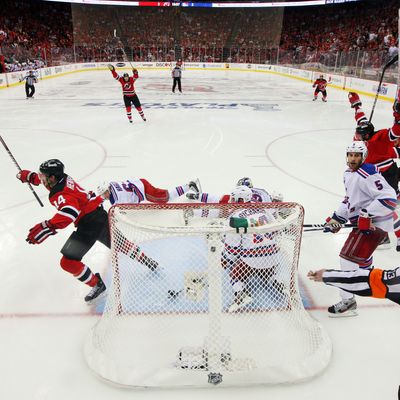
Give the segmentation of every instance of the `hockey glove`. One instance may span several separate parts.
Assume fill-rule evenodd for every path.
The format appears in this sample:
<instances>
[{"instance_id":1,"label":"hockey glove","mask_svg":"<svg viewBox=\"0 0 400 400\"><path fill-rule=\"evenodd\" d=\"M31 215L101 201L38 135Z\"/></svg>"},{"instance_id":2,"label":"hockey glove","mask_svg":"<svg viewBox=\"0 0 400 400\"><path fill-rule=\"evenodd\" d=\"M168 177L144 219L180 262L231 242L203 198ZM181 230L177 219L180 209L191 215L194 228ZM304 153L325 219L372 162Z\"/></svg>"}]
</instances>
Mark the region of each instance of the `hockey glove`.
<instances>
[{"instance_id":1,"label":"hockey glove","mask_svg":"<svg viewBox=\"0 0 400 400\"><path fill-rule=\"evenodd\" d=\"M362 104L360 98L358 94L354 92L349 92L348 95L349 101L351 105L351 108L360 107L361 107Z\"/></svg>"},{"instance_id":2,"label":"hockey glove","mask_svg":"<svg viewBox=\"0 0 400 400\"><path fill-rule=\"evenodd\" d=\"M49 221L44 221L40 223L39 223L29 230L28 236L26 240L28 243L33 244L40 244L50 236L56 234L57 232L54 227L53 227Z\"/></svg>"},{"instance_id":3,"label":"hockey glove","mask_svg":"<svg viewBox=\"0 0 400 400\"><path fill-rule=\"evenodd\" d=\"M112 64L108 64L108 69L109 67L110 71L114 71L115 69L115 68Z\"/></svg>"},{"instance_id":4,"label":"hockey glove","mask_svg":"<svg viewBox=\"0 0 400 400\"><path fill-rule=\"evenodd\" d=\"M357 226L360 231L365 234L369 234L371 230L375 229L371 222L372 218L368 213L366 209L362 209L359 213L358 221L357 222Z\"/></svg>"},{"instance_id":5,"label":"hockey glove","mask_svg":"<svg viewBox=\"0 0 400 400\"><path fill-rule=\"evenodd\" d=\"M134 75L138 75L138 70L135 68L133 68L132 71Z\"/></svg>"},{"instance_id":6,"label":"hockey glove","mask_svg":"<svg viewBox=\"0 0 400 400\"><path fill-rule=\"evenodd\" d=\"M336 233L340 231L341 227L341 225L345 223L347 221L342 218L338 216L334 213L332 217L327 217L325 225L324 223L324 228L323 232L326 233L330 232L332 233Z\"/></svg>"},{"instance_id":7,"label":"hockey glove","mask_svg":"<svg viewBox=\"0 0 400 400\"><path fill-rule=\"evenodd\" d=\"M200 190L196 181L190 181L188 184L190 190L194 192L195 193L199 194L200 192Z\"/></svg>"},{"instance_id":8,"label":"hockey glove","mask_svg":"<svg viewBox=\"0 0 400 400\"><path fill-rule=\"evenodd\" d=\"M37 173L27 170L20 170L22 171L18 172L16 176L20 181L24 183L28 183L32 184L36 186L40 184L40 179Z\"/></svg>"}]
</instances>

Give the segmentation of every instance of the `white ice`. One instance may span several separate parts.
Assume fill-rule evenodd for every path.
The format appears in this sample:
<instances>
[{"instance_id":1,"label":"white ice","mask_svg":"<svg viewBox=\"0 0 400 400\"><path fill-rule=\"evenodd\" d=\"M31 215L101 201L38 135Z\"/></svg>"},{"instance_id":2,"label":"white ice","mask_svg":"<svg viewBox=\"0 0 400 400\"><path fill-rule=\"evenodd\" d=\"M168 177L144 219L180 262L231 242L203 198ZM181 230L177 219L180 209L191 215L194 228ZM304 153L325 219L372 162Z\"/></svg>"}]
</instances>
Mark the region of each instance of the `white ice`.
<instances>
[{"instance_id":1,"label":"white ice","mask_svg":"<svg viewBox=\"0 0 400 400\"><path fill-rule=\"evenodd\" d=\"M145 124L133 110L134 124L128 123L122 103L120 85L113 80L109 71L78 73L38 82L34 100L26 100L23 85L0 91L0 132L22 168L37 170L40 163L48 158L59 158L66 164L66 172L88 189L94 189L98 182L110 178L145 177L156 186L168 188L196 177L200 178L204 191L228 194L240 177L249 176L257 186L283 193L285 200L298 202L305 207L305 223L322 223L336 208L344 192L342 176L345 165L345 147L352 139L355 121L344 91L328 87L328 103L312 102L311 83L260 73L229 71L183 71L183 95L171 93L169 71L142 71L136 87L147 118ZM0 399L97 399L201 399L205 398L239 400L245 396L252 399L356 399L371 400L396 398L400 378L398 341L400 324L400 308L390 301L359 298L359 316L345 319L329 319L325 308L339 299L337 290L306 280L308 269L339 267L338 252L346 237L345 230L336 235L313 232L303 234L299 273L312 301L311 314L325 326L333 341L333 356L329 367L319 376L307 382L293 385L249 387L240 389L168 390L127 390L105 384L89 371L83 358L82 347L85 335L98 318L90 312L82 300L88 289L59 268L59 250L73 228L67 229L38 246L31 246L24 241L30 227L52 216L55 210L49 203L44 187L36 189L46 206L40 207L27 187L15 179L16 168L4 149L0 147L2 179L0 200ZM84 259L93 270L103 272L109 265L109 251L97 244ZM392 234L392 249L375 252L375 266L389 269L399 265L400 253L396 253ZM391 103L379 101L374 116L375 127L388 127L392 124ZM363 96L364 108L369 114L374 98Z\"/></svg>"}]
</instances>

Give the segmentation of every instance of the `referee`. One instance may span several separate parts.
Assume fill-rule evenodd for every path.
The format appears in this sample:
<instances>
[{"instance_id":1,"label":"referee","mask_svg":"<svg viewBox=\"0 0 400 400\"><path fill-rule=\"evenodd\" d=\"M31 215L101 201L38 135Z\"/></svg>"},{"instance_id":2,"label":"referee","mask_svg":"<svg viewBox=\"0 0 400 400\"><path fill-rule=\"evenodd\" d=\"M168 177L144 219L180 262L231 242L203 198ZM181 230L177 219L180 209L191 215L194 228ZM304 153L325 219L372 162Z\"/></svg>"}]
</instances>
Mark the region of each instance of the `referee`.
<instances>
[{"instance_id":1,"label":"referee","mask_svg":"<svg viewBox=\"0 0 400 400\"><path fill-rule=\"evenodd\" d=\"M177 84L178 84L178 89L181 94L182 92L181 81L182 71L180 67L177 63L176 65L172 71L173 84L172 88L172 92L175 93L175 89Z\"/></svg>"},{"instance_id":2,"label":"referee","mask_svg":"<svg viewBox=\"0 0 400 400\"><path fill-rule=\"evenodd\" d=\"M24 80L26 80L25 87L26 97L27 99L32 98L35 92L35 88L34 83L37 83L37 79L33 72L34 71L29 71L28 75L20 80L21 83Z\"/></svg>"}]
</instances>

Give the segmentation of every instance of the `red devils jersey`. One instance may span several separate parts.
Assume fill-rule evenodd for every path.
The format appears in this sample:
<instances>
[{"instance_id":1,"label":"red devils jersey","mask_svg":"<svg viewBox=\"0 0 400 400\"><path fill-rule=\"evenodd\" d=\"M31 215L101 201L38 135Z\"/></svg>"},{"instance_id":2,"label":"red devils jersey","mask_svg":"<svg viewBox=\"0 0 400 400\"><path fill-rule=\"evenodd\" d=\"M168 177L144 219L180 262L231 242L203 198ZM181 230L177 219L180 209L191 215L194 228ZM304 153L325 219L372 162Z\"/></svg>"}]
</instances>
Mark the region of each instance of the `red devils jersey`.
<instances>
[{"instance_id":1,"label":"red devils jersey","mask_svg":"<svg viewBox=\"0 0 400 400\"><path fill-rule=\"evenodd\" d=\"M324 91L326 88L327 84L328 84L326 80L322 78L319 78L314 82L313 87L317 87L320 91Z\"/></svg>"},{"instance_id":2,"label":"red devils jersey","mask_svg":"<svg viewBox=\"0 0 400 400\"><path fill-rule=\"evenodd\" d=\"M81 187L68 175L66 175L50 190L49 197L50 203L56 207L58 211L49 221L56 229L62 229L69 225L72 221L76 226L82 217L93 211L102 203L103 199L91 192L87 192Z\"/></svg>"},{"instance_id":3,"label":"red devils jersey","mask_svg":"<svg viewBox=\"0 0 400 400\"><path fill-rule=\"evenodd\" d=\"M128 81L127 81L122 77L120 77L113 69L112 74L115 79L119 81L122 87L124 97L125 96L133 96L135 95L134 82L139 78L138 73L135 73L131 78L130 76Z\"/></svg>"},{"instance_id":4,"label":"red devils jersey","mask_svg":"<svg viewBox=\"0 0 400 400\"><path fill-rule=\"evenodd\" d=\"M384 172L390 168L394 162L392 158L400 158L400 149L397 145L397 140L400 139L400 125L396 123L391 128L383 129L378 131L367 141L365 141L368 149L368 156L364 162L374 164L378 169L380 173ZM364 113L360 107L357 107L355 111L355 117L357 124L367 120ZM361 140L355 137L354 140Z\"/></svg>"}]
</instances>

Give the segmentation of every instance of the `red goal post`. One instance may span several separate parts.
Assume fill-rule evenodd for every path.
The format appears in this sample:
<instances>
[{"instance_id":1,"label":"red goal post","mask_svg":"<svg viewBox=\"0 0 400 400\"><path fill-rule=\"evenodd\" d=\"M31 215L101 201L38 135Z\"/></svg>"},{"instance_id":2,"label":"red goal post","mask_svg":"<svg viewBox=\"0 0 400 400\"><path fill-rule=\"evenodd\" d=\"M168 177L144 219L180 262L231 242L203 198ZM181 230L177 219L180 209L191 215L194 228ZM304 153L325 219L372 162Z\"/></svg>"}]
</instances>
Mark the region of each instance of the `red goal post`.
<instances>
[{"instance_id":1,"label":"red goal post","mask_svg":"<svg viewBox=\"0 0 400 400\"><path fill-rule=\"evenodd\" d=\"M297 203L186 204L161 204L119 205L111 208L109 215L112 240L112 262L111 275L107 282L108 296L102 317L89 333L85 346L85 356L90 368L104 379L127 386L171 387L175 386L240 385L294 382L312 377L325 368L330 359L331 343L322 326L309 315L304 308L299 291L297 272L304 214L303 208ZM237 231L229 225L231 217L248 218L252 227ZM127 243L136 249L135 258L126 253ZM158 268L149 268L148 259L155 261Z\"/></svg>"}]
</instances>

